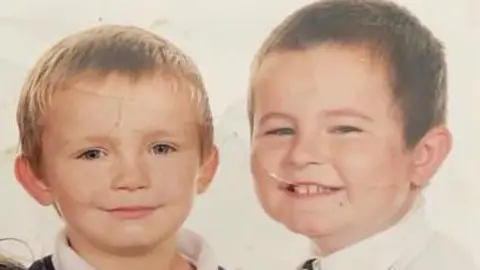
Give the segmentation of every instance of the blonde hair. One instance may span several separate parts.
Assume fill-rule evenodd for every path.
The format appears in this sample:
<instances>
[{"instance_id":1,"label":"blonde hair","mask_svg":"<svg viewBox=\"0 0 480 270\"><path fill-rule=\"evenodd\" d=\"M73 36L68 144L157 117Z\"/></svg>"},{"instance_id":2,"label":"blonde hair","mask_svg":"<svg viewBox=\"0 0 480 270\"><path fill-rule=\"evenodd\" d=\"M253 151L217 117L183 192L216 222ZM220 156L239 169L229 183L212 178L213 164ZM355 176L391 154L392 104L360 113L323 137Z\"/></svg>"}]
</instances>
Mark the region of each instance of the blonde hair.
<instances>
[{"instance_id":1,"label":"blonde hair","mask_svg":"<svg viewBox=\"0 0 480 270\"><path fill-rule=\"evenodd\" d=\"M20 263L0 253L0 270L21 270L26 268Z\"/></svg>"},{"instance_id":2,"label":"blonde hair","mask_svg":"<svg viewBox=\"0 0 480 270\"><path fill-rule=\"evenodd\" d=\"M202 78L194 62L177 47L165 39L147 31L133 26L120 26L111 25L92 28L66 37L43 54L29 74L22 89L17 111L17 124L19 129L21 153L31 164L35 168L40 165L42 153L41 139L43 131L46 112L56 91L63 90L83 76L88 75L98 79L112 73L116 73L128 76L135 80L147 75L153 75L160 71L163 75L174 77L179 85L192 90L192 96L198 103L200 111L199 132L202 154L213 146L213 129L211 112L208 98Z\"/></svg>"}]
</instances>

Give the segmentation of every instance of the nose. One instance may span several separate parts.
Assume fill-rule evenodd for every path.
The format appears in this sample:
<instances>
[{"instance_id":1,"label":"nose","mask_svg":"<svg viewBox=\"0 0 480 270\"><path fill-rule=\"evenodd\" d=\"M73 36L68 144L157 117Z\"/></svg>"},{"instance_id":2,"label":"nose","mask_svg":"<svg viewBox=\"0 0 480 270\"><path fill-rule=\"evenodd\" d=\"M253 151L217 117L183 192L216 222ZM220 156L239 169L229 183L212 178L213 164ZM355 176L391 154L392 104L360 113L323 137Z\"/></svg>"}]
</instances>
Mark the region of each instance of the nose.
<instances>
[{"instance_id":1,"label":"nose","mask_svg":"<svg viewBox=\"0 0 480 270\"><path fill-rule=\"evenodd\" d=\"M112 189L119 190L133 191L141 189L145 189L149 188L151 184L151 180L147 171L146 165L142 163L141 158L139 157L134 157L132 158L123 158L115 165L115 169L117 172L112 182Z\"/></svg>"},{"instance_id":2,"label":"nose","mask_svg":"<svg viewBox=\"0 0 480 270\"><path fill-rule=\"evenodd\" d=\"M313 132L309 134L306 133L302 134L297 134L294 139L289 153L288 158L289 163L296 167L304 167L310 165L318 165L325 164L328 159L328 143L324 137L320 134Z\"/></svg>"}]
</instances>

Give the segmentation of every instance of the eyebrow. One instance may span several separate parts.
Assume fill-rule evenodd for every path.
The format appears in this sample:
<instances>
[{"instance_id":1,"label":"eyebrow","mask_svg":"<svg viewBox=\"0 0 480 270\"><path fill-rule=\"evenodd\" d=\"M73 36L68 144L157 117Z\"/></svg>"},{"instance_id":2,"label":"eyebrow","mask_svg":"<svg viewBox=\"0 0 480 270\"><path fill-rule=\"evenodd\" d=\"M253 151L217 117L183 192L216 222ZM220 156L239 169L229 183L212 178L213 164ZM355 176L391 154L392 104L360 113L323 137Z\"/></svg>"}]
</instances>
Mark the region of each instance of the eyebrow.
<instances>
[{"instance_id":1,"label":"eyebrow","mask_svg":"<svg viewBox=\"0 0 480 270\"><path fill-rule=\"evenodd\" d=\"M272 119L285 119L291 121L293 121L293 117L287 114L278 112L271 112L262 116L259 121L259 125L265 124L268 121Z\"/></svg>"},{"instance_id":2,"label":"eyebrow","mask_svg":"<svg viewBox=\"0 0 480 270\"><path fill-rule=\"evenodd\" d=\"M64 149L71 146L73 144L77 144L80 142L86 142L90 144L101 144L108 143L109 141L108 137L100 135L101 136L91 136L81 137L67 138L60 141L61 149Z\"/></svg>"},{"instance_id":3,"label":"eyebrow","mask_svg":"<svg viewBox=\"0 0 480 270\"><path fill-rule=\"evenodd\" d=\"M372 122L374 121L373 118L356 110L348 108L339 108L341 109L336 109L328 110L321 113L328 117L354 117L363 119L367 121Z\"/></svg>"},{"instance_id":4,"label":"eyebrow","mask_svg":"<svg viewBox=\"0 0 480 270\"><path fill-rule=\"evenodd\" d=\"M77 137L73 139L69 138L61 141L62 148L64 148L72 144L72 143L85 142L92 144L105 144L114 143L119 139L113 136L106 134L101 134L97 135L90 135L83 137ZM142 136L144 138L152 138L161 137L168 138L179 137L179 134L183 134L187 132L177 131L172 132L166 130L162 130L158 129L160 130L155 130L147 133Z\"/></svg>"},{"instance_id":5,"label":"eyebrow","mask_svg":"<svg viewBox=\"0 0 480 270\"><path fill-rule=\"evenodd\" d=\"M354 117L362 119L370 122L374 122L373 118L365 114L353 109L347 108L340 108L338 109L332 109L324 111L323 110L320 114L321 116L334 117ZM290 121L294 121L293 117L287 114L279 112L271 112L264 115L260 118L259 123L261 125L268 121L272 119L285 119Z\"/></svg>"}]
</instances>

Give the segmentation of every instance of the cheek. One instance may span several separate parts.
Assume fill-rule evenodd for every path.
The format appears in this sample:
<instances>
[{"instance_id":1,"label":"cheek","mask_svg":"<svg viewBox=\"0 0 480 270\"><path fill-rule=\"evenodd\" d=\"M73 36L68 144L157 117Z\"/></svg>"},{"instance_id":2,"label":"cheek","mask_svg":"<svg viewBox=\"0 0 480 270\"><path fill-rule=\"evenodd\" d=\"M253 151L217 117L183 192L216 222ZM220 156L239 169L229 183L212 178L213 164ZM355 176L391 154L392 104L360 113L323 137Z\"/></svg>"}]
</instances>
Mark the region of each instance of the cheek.
<instances>
[{"instance_id":1,"label":"cheek","mask_svg":"<svg viewBox=\"0 0 480 270\"><path fill-rule=\"evenodd\" d=\"M197 156L183 156L179 156L171 159L160 162L154 158L150 159L147 165L145 178L147 177L153 190L157 193L172 198L182 196L180 197L189 196L195 194L200 170Z\"/></svg>"},{"instance_id":2,"label":"cheek","mask_svg":"<svg viewBox=\"0 0 480 270\"><path fill-rule=\"evenodd\" d=\"M270 173L278 174L282 170L282 166L283 162L288 155L289 147L287 139L277 138L279 139L260 139L252 143L251 157L250 158L254 174L267 175Z\"/></svg>"},{"instance_id":3,"label":"cheek","mask_svg":"<svg viewBox=\"0 0 480 270\"><path fill-rule=\"evenodd\" d=\"M250 166L255 185L255 192L262 206L269 215L274 218L278 215L278 211L281 211L282 207L283 196L282 192L278 189L278 182L272 178L268 173L273 173L278 174L284 154L281 152L281 148L258 147L258 144L257 147L252 147L252 153L250 157Z\"/></svg>"},{"instance_id":4,"label":"cheek","mask_svg":"<svg viewBox=\"0 0 480 270\"><path fill-rule=\"evenodd\" d=\"M49 180L51 183L52 192L55 198L56 204L65 220L81 220L85 218L91 208L95 198L101 195L98 195L102 189L98 186L98 182L89 180L94 179L91 175L85 176L79 171L69 171L67 166L61 166L63 167L50 174Z\"/></svg>"},{"instance_id":5,"label":"cheek","mask_svg":"<svg viewBox=\"0 0 480 270\"><path fill-rule=\"evenodd\" d=\"M409 193L410 189L410 184L406 170L405 164L406 160L399 149L375 145L369 145L365 144L360 146L348 148L344 148L335 155L334 162L337 166L337 170L341 172L346 189L345 198L354 216L362 216L368 219L377 217L383 213L389 213L403 204Z\"/></svg>"},{"instance_id":6,"label":"cheek","mask_svg":"<svg viewBox=\"0 0 480 270\"><path fill-rule=\"evenodd\" d=\"M93 198L102 194L100 194L108 185L107 181L99 181L99 179L109 179L109 170L101 169L102 166L104 169L106 164L98 164L82 162L64 159L56 159L46 164L45 171L46 178L58 203L63 203L71 205L80 204L90 204Z\"/></svg>"},{"instance_id":7,"label":"cheek","mask_svg":"<svg viewBox=\"0 0 480 270\"><path fill-rule=\"evenodd\" d=\"M402 150L396 145L392 145L384 143L380 140L370 142L366 141L355 143L345 144L341 147L337 147L333 152L333 162L336 166L346 184L355 189L368 190L372 192L391 191L397 189L403 189L408 183L406 164L406 158Z\"/></svg>"},{"instance_id":8,"label":"cheek","mask_svg":"<svg viewBox=\"0 0 480 270\"><path fill-rule=\"evenodd\" d=\"M87 174L91 174L92 172L88 170L81 170L65 159L50 156L43 159L42 169L44 180L47 184L53 197L57 209L61 218L70 223L72 222L76 223L76 220L85 220L91 201L91 197L92 191L96 190L95 182L91 183L87 180L92 179L91 175L84 176Z\"/></svg>"}]
</instances>

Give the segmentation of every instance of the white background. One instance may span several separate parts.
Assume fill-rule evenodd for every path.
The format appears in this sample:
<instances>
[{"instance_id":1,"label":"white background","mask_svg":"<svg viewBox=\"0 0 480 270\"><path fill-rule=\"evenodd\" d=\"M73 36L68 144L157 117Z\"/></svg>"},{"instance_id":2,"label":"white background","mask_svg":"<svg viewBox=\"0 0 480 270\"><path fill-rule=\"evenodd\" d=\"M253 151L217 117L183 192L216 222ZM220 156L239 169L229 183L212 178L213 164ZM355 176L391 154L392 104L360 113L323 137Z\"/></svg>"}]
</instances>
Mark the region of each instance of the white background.
<instances>
[{"instance_id":1,"label":"white background","mask_svg":"<svg viewBox=\"0 0 480 270\"><path fill-rule=\"evenodd\" d=\"M221 152L221 166L211 190L198 199L196 207L186 225L204 235L215 249L220 260L228 265L250 269L262 269L293 268L307 252L308 247L305 240L288 232L280 226L268 220L260 209L254 194L248 167L248 137L245 104L248 69L253 54L268 31L294 9L308 2L296 0L229 1L211 0L134 0L68 0L1 0L0 5L0 237L16 237L28 242L37 257L50 252L53 238L61 225L53 210L37 206L15 182L12 171L12 160L16 151L17 135L14 119L17 96L24 77L40 53L62 36L83 28L100 23L134 24L148 28L170 39L192 56L199 66L206 81L216 122L216 133ZM411 9L446 44L449 68L450 106L450 123L455 139L453 152L427 192L428 218L435 227L445 232L472 251L480 263L480 118L480 26L480 0L441 1L437 0L397 0ZM9 245L9 250L21 255L27 255L26 249L19 245ZM0 244L5 249L8 245Z\"/></svg>"}]
</instances>

